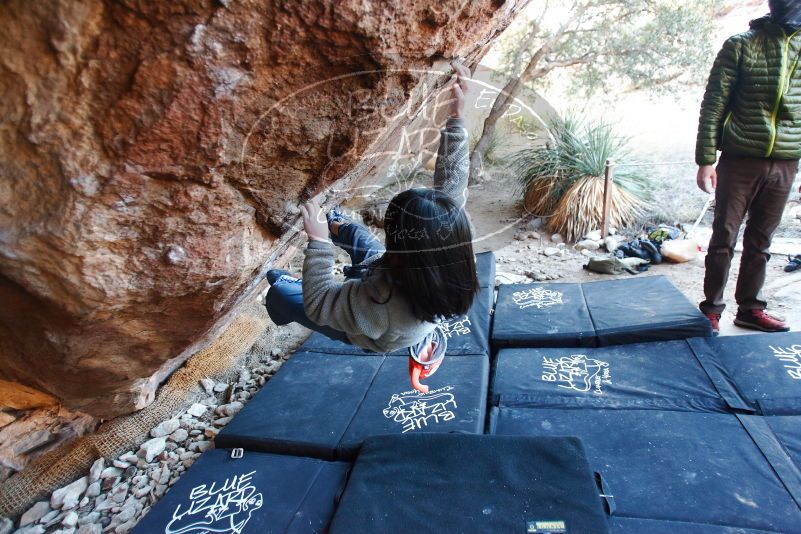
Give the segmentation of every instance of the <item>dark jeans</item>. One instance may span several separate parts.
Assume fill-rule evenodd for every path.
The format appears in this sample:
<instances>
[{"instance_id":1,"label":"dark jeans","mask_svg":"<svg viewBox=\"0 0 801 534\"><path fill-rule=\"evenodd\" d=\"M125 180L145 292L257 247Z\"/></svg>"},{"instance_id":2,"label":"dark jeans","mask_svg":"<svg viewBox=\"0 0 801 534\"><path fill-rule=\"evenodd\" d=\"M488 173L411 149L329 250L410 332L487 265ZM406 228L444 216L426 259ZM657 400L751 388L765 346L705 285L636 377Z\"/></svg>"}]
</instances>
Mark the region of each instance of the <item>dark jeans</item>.
<instances>
[{"instance_id":1,"label":"dark jeans","mask_svg":"<svg viewBox=\"0 0 801 534\"><path fill-rule=\"evenodd\" d=\"M266 297L265 304L268 314L276 325L283 325L293 322L297 322L330 338L348 343L349 342L344 332L329 327L316 324L307 317L304 310L301 279L294 282L280 281L270 287ZM375 255L385 253L385 248L369 231L366 227L356 223L347 223L339 226L338 236L330 235L333 242L345 250L350 257L353 266L344 268L346 276L350 278L361 277L367 269L360 265L363 261Z\"/></svg>"},{"instance_id":2,"label":"dark jeans","mask_svg":"<svg viewBox=\"0 0 801 534\"><path fill-rule=\"evenodd\" d=\"M772 238L780 222L798 167L798 160L776 160L728 156L723 154L716 169L718 180L715 196L715 210L712 235L705 262L706 269L704 283L705 300L699 306L703 313L721 313L725 307L723 296L740 227L744 218L748 215L743 236L743 250L735 294L736 301L740 310L764 309L767 304L760 294L765 280L767 263L770 258L769 250Z\"/></svg>"}]
</instances>

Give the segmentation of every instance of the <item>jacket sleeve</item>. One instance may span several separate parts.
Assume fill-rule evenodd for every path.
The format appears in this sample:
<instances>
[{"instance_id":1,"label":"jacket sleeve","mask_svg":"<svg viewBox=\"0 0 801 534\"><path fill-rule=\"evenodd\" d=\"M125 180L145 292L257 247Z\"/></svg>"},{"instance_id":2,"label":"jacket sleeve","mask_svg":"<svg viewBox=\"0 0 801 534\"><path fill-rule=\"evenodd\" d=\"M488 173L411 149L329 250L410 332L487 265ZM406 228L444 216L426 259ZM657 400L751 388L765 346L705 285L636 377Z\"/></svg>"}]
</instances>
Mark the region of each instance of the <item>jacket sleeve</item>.
<instances>
[{"instance_id":1,"label":"jacket sleeve","mask_svg":"<svg viewBox=\"0 0 801 534\"><path fill-rule=\"evenodd\" d=\"M435 166L434 181L434 188L450 196L462 209L466 202L467 188L469 173L469 157L468 134L463 118L449 118L442 132Z\"/></svg>"},{"instance_id":2,"label":"jacket sleeve","mask_svg":"<svg viewBox=\"0 0 801 534\"><path fill-rule=\"evenodd\" d=\"M710 165L716 162L716 152L720 142L720 137L729 107L730 99L738 80L739 64L741 53L741 39L737 35L726 41L717 56L710 73L701 107L697 137L695 158L697 165Z\"/></svg>"},{"instance_id":3,"label":"jacket sleeve","mask_svg":"<svg viewBox=\"0 0 801 534\"><path fill-rule=\"evenodd\" d=\"M333 270L335 255L333 247L330 243L311 240L305 251L302 287L304 310L308 318L319 325L328 326L349 334L360 334L375 340L379 338L389 329L389 321L386 306L380 304L382 300L381 296L375 295L373 289L366 283L361 280L349 280L341 284L334 279Z\"/></svg>"}]
</instances>

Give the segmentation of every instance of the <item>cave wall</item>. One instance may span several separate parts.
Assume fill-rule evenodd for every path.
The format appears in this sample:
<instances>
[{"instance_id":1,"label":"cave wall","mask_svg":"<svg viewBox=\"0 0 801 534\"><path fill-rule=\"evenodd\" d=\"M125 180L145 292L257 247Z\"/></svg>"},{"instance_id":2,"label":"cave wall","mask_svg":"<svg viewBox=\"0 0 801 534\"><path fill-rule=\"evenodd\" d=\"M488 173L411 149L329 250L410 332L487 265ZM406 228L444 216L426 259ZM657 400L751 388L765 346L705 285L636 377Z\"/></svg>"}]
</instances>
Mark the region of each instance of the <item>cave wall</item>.
<instances>
[{"instance_id":1,"label":"cave wall","mask_svg":"<svg viewBox=\"0 0 801 534\"><path fill-rule=\"evenodd\" d=\"M105 418L137 410L151 402L158 383L227 323L269 261L293 231L299 200L339 183L365 183L385 162L375 156L394 143L406 124L432 122L432 115L402 112L411 103L420 103L449 77L423 72L458 56L473 64L526 1L463 0L392 2L367 1L129 0L7 0L0 11L0 289L0 377L45 390L69 406Z\"/></svg>"}]
</instances>

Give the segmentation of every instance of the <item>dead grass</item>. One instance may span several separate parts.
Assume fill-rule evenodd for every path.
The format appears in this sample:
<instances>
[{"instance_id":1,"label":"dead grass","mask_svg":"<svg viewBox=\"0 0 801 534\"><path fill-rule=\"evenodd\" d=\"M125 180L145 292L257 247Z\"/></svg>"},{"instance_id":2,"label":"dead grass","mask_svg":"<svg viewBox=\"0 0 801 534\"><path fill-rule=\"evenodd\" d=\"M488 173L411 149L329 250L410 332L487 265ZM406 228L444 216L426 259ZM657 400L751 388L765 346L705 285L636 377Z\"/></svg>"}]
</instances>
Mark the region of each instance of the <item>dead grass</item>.
<instances>
[{"instance_id":1,"label":"dead grass","mask_svg":"<svg viewBox=\"0 0 801 534\"><path fill-rule=\"evenodd\" d=\"M557 180L555 177L550 179L542 179L531 182L524 195L523 204L526 212L535 216L549 216L556 207L556 200L553 191Z\"/></svg>"},{"instance_id":2,"label":"dead grass","mask_svg":"<svg viewBox=\"0 0 801 534\"><path fill-rule=\"evenodd\" d=\"M603 212L604 178L589 176L580 179L568 189L561 199L548 223L548 230L559 233L568 241L575 241L590 231L601 228ZM630 226L641 212L643 205L642 201L632 194L612 183L609 224L618 228Z\"/></svg>"}]
</instances>

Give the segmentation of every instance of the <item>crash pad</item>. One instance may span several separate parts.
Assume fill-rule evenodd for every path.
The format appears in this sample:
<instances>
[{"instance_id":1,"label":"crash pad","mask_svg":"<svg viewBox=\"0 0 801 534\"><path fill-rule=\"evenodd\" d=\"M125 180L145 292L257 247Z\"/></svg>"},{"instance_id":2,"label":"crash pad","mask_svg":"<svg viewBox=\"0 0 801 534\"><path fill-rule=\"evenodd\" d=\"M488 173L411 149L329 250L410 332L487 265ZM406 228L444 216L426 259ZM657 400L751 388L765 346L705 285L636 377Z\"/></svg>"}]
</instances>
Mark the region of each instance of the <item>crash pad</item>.
<instances>
[{"instance_id":1,"label":"crash pad","mask_svg":"<svg viewBox=\"0 0 801 534\"><path fill-rule=\"evenodd\" d=\"M338 462L326 462L321 460L244 451L239 458L232 458L232 450L215 449L203 453L192 466L170 489L141 520L133 530L133 534L170 534L207 532L249 534L286 533L305 534L326 532L335 507L335 503L344 486L349 464Z\"/></svg>"}]
</instances>

